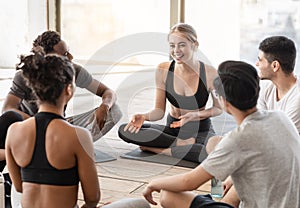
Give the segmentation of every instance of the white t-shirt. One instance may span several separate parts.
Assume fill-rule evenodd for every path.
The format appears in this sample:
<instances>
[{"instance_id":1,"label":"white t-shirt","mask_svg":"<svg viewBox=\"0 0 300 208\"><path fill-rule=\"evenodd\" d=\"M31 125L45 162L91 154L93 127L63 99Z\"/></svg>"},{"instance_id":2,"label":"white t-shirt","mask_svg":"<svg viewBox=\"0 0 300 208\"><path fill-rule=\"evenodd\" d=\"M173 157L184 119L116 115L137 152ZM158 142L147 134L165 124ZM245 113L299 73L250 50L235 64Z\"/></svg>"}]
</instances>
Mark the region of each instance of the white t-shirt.
<instances>
[{"instance_id":1,"label":"white t-shirt","mask_svg":"<svg viewBox=\"0 0 300 208\"><path fill-rule=\"evenodd\" d=\"M228 176L232 177L233 183L241 200L240 207L258 208L267 208L271 207L282 208L300 208L300 139L297 130L285 113L281 111L259 111L247 116L239 126L224 136L220 143L216 146L214 151L200 164L206 171L218 179L225 180Z\"/></svg>"},{"instance_id":2,"label":"white t-shirt","mask_svg":"<svg viewBox=\"0 0 300 208\"><path fill-rule=\"evenodd\" d=\"M297 128L299 133L300 133L300 81L299 76L294 86L288 91L285 96L278 101L277 102L277 97L276 86L270 81L265 80L261 81L261 86L260 95L258 101L257 106L259 109L270 110L281 110L285 112L289 118L293 121Z\"/></svg>"}]
</instances>

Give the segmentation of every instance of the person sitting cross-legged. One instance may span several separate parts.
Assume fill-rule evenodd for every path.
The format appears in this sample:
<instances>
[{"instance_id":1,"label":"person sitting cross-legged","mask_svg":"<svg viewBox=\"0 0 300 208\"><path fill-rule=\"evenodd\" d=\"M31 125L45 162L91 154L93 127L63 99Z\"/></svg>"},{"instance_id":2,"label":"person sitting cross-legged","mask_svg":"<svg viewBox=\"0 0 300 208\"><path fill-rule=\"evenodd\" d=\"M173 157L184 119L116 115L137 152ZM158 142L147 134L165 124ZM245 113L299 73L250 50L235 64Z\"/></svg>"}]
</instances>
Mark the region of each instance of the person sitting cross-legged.
<instances>
[{"instance_id":1,"label":"person sitting cross-legged","mask_svg":"<svg viewBox=\"0 0 300 208\"><path fill-rule=\"evenodd\" d=\"M297 129L294 124L283 111L274 111L258 110L256 107L260 89L259 82L259 77L256 70L252 65L239 61L225 61L219 65L218 70L219 77L214 80L215 95L219 100L224 110L233 116L238 126L233 130L224 136L204 161L196 168L186 173L152 180L146 187L143 192L144 197L152 204L158 204L153 199L152 192L161 192L161 197L160 202L163 207L180 208L219 207L255 207L264 208L268 207L285 208L298 208L300 204L300 141ZM231 177L237 194L241 202L237 205L214 201L210 195L197 195L190 191L194 190L214 177L221 180L225 180L229 176Z\"/></svg>"}]
</instances>

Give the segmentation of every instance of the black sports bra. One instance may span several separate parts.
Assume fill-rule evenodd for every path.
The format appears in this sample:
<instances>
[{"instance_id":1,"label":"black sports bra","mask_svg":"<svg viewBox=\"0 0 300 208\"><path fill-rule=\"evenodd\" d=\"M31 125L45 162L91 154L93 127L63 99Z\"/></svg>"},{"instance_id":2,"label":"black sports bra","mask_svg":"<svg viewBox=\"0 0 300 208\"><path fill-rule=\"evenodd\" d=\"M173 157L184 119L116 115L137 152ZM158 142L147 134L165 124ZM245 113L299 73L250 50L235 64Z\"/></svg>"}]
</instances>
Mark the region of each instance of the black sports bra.
<instances>
[{"instance_id":1,"label":"black sports bra","mask_svg":"<svg viewBox=\"0 0 300 208\"><path fill-rule=\"evenodd\" d=\"M198 88L196 92L193 96L185 96L177 94L174 89L174 71L175 61L172 61L172 62L169 68L166 81L166 96L169 102L174 106L181 109L194 110L199 109L205 106L208 100L209 94L207 90L206 83L206 78L205 67L203 62L200 62L200 74Z\"/></svg>"},{"instance_id":2,"label":"black sports bra","mask_svg":"<svg viewBox=\"0 0 300 208\"><path fill-rule=\"evenodd\" d=\"M21 176L23 182L28 182L40 184L54 185L61 186L65 186L78 185L79 181L79 177L78 173L77 166L67 169L63 169L61 170L57 169L50 164L47 158L45 147L45 138L46 130L50 122L54 119L64 119L64 118L56 114L45 112L40 112L35 115L36 127L36 141L33 154L32 159L29 165L21 169Z\"/></svg>"}]
</instances>

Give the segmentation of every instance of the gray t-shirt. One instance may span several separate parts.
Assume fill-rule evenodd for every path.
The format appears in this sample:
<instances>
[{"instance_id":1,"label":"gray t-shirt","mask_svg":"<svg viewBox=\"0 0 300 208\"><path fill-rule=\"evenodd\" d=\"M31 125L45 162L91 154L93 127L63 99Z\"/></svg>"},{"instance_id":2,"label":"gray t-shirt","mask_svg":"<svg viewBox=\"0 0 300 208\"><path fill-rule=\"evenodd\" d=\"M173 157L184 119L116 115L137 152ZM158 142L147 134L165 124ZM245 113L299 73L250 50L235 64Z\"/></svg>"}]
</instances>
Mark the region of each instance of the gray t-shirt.
<instances>
[{"instance_id":1,"label":"gray t-shirt","mask_svg":"<svg viewBox=\"0 0 300 208\"><path fill-rule=\"evenodd\" d=\"M38 107L36 101L36 99L32 91L26 84L26 82L22 75L22 71L18 71L15 75L9 93L14 95L22 99L20 106L20 110L32 116L38 111ZM75 81L77 86L81 88L87 88L90 84L92 81L92 75L85 69L81 66L77 64L73 63L74 68L76 73L75 75L76 79Z\"/></svg>"},{"instance_id":2,"label":"gray t-shirt","mask_svg":"<svg viewBox=\"0 0 300 208\"><path fill-rule=\"evenodd\" d=\"M237 128L225 135L215 149L201 165L207 172L219 179L223 180L231 176L241 202L240 207L263 208L268 208L272 207L281 208L300 208L300 140L298 132L292 121L281 111L265 111L261 110L247 116Z\"/></svg>"}]
</instances>

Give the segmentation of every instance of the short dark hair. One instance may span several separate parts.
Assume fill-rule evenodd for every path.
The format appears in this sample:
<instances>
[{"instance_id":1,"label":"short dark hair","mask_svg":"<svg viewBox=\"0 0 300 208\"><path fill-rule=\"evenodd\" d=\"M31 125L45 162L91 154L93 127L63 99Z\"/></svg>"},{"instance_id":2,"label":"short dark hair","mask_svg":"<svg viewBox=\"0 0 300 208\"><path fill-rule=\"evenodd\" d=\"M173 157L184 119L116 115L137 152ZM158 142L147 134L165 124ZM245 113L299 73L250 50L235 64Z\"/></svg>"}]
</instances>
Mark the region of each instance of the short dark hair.
<instances>
[{"instance_id":1,"label":"short dark hair","mask_svg":"<svg viewBox=\"0 0 300 208\"><path fill-rule=\"evenodd\" d=\"M214 81L214 87L217 93L224 98L235 107L243 111L250 109L256 106L260 88L259 85L259 77L256 69L251 65L247 63L240 61L233 61L229 60L231 61L226 61L220 64L218 68L218 77Z\"/></svg>"},{"instance_id":2,"label":"short dark hair","mask_svg":"<svg viewBox=\"0 0 300 208\"><path fill-rule=\"evenodd\" d=\"M289 74L293 72L294 71L296 56L296 48L294 42L290 39L284 36L274 36L264 39L259 45L259 51L260 49L264 53L266 58L269 63L276 60L279 62L284 73Z\"/></svg>"},{"instance_id":3,"label":"short dark hair","mask_svg":"<svg viewBox=\"0 0 300 208\"><path fill-rule=\"evenodd\" d=\"M54 49L53 47L61 41L61 37L59 33L55 31L51 31L49 30L44 32L36 38L33 42L33 47L41 46L43 48L45 53L47 54L54 51Z\"/></svg>"}]
</instances>

